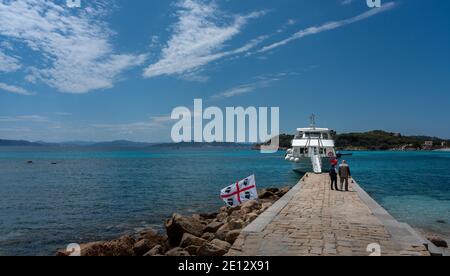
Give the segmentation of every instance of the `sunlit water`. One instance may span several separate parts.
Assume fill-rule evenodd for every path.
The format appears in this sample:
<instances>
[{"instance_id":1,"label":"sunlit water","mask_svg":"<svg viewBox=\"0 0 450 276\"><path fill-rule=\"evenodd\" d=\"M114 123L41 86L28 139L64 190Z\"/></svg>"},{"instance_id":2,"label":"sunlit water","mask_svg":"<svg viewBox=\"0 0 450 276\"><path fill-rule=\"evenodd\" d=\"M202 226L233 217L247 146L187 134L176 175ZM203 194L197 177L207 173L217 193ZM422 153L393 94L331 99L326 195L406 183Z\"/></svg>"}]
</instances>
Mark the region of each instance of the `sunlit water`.
<instances>
[{"instance_id":1,"label":"sunlit water","mask_svg":"<svg viewBox=\"0 0 450 276\"><path fill-rule=\"evenodd\" d=\"M115 149L107 150L32 148L0 148L0 255L51 255L69 243L109 239L147 227L161 228L164 220L174 212L185 214L216 211L223 204L218 196L220 189L237 180L256 173L259 188L295 185L301 176L293 172L289 163L285 161L282 153L268 155L245 149L216 148L212 149L178 149L156 148L135 151ZM450 152L435 153L427 152L399 153L391 152L358 152L347 158L359 183L380 203L398 219L417 227L437 231L450 236ZM28 160L33 160L33 164L27 164Z\"/></svg>"}]
</instances>

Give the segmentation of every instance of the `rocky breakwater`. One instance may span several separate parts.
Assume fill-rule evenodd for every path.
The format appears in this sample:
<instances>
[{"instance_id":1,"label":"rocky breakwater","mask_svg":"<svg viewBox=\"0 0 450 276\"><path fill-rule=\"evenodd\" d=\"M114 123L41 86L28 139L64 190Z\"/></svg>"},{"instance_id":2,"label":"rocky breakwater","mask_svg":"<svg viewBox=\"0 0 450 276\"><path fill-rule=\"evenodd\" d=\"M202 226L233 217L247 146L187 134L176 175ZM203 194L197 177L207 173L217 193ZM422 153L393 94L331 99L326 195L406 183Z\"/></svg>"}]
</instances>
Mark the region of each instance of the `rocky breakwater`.
<instances>
[{"instance_id":1,"label":"rocky breakwater","mask_svg":"<svg viewBox=\"0 0 450 276\"><path fill-rule=\"evenodd\" d=\"M265 189L259 191L259 200L248 201L240 206L234 208L222 207L218 213L206 214L195 214L191 216L185 216L178 214L174 214L165 223L166 234L161 234L151 229L145 230L133 235L127 235L111 241L94 242L81 245L81 256L222 256L227 253L240 234L242 230L289 191L290 187L280 189L276 188ZM58 256L68 256L72 253L62 250L57 253Z\"/></svg>"}]
</instances>

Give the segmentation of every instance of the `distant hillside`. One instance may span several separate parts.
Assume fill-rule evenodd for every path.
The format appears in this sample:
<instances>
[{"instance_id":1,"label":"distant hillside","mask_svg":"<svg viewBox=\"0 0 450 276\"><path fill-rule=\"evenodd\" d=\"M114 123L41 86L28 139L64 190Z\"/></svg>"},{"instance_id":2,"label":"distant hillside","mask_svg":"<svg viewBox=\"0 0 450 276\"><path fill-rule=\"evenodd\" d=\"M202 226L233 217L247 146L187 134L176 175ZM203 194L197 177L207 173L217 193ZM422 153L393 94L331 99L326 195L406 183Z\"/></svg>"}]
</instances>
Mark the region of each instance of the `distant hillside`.
<instances>
[{"instance_id":1,"label":"distant hillside","mask_svg":"<svg viewBox=\"0 0 450 276\"><path fill-rule=\"evenodd\" d=\"M16 147L23 146L40 146L43 144L30 142L29 141L17 140L4 140L0 139L0 146L18 146Z\"/></svg>"},{"instance_id":2,"label":"distant hillside","mask_svg":"<svg viewBox=\"0 0 450 276\"><path fill-rule=\"evenodd\" d=\"M241 147L251 147L251 145L247 144L232 143L220 142L206 143L185 142L181 143L166 143L153 145L159 147L182 148L196 148L215 147L234 147L232 148Z\"/></svg>"},{"instance_id":3,"label":"distant hillside","mask_svg":"<svg viewBox=\"0 0 450 276\"><path fill-rule=\"evenodd\" d=\"M447 140L435 137L423 136L403 136L397 133L391 133L379 130L360 133L354 133L336 134L334 138L336 143L336 147L341 150L345 149L356 150L382 150L405 149L421 149L424 145L426 141L433 141L434 145L433 147L428 147L428 149L436 149L441 148L441 143L445 141L447 146L450 146L450 140ZM294 135L282 134L280 137L280 149L291 148L291 143L294 138ZM261 145L257 145L258 148Z\"/></svg>"},{"instance_id":4,"label":"distant hillside","mask_svg":"<svg viewBox=\"0 0 450 276\"><path fill-rule=\"evenodd\" d=\"M439 148L442 142L449 142L447 141L436 137L420 136L403 136L397 133L391 133L379 130L375 131L373 131L362 133L355 133L341 134L337 135L335 139L337 147L341 149L358 149L379 150L404 149L419 149L423 147L426 141L433 141L434 146L428 149Z\"/></svg>"},{"instance_id":5,"label":"distant hillside","mask_svg":"<svg viewBox=\"0 0 450 276\"><path fill-rule=\"evenodd\" d=\"M138 142L134 142L126 140L120 140L116 141L106 142L93 143L85 146L92 147L136 147L138 148L143 147L147 147L155 145L151 143Z\"/></svg>"}]
</instances>

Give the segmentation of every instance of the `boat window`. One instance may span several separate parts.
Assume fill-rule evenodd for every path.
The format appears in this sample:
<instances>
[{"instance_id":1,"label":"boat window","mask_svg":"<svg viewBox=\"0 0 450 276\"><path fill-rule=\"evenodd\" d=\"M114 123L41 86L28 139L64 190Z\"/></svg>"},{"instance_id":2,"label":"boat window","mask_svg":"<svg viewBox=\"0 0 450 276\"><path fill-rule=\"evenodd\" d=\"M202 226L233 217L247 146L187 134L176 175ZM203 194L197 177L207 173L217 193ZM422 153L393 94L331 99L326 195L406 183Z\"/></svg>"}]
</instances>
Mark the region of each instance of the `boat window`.
<instances>
[{"instance_id":1,"label":"boat window","mask_svg":"<svg viewBox=\"0 0 450 276\"><path fill-rule=\"evenodd\" d=\"M329 139L329 134L327 133L323 133L323 139L325 140L329 140L330 138Z\"/></svg>"},{"instance_id":2,"label":"boat window","mask_svg":"<svg viewBox=\"0 0 450 276\"><path fill-rule=\"evenodd\" d=\"M295 138L296 139L303 139L304 133L302 132L298 132Z\"/></svg>"},{"instance_id":3,"label":"boat window","mask_svg":"<svg viewBox=\"0 0 450 276\"><path fill-rule=\"evenodd\" d=\"M305 150L306 149L302 148L300 150L300 154L304 154Z\"/></svg>"},{"instance_id":4,"label":"boat window","mask_svg":"<svg viewBox=\"0 0 450 276\"><path fill-rule=\"evenodd\" d=\"M317 139L321 138L321 134L320 133L312 132L310 133L306 133L306 138Z\"/></svg>"}]
</instances>

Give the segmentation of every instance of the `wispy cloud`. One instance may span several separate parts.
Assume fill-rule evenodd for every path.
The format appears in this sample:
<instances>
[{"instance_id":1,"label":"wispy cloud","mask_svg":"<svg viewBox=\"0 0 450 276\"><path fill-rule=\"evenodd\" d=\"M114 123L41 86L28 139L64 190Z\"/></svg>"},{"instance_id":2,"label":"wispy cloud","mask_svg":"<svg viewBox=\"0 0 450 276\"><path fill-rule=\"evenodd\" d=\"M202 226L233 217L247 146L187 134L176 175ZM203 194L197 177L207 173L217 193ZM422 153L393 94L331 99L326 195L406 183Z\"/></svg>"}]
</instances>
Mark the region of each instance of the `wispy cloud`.
<instances>
[{"instance_id":1,"label":"wispy cloud","mask_svg":"<svg viewBox=\"0 0 450 276\"><path fill-rule=\"evenodd\" d=\"M168 123L172 121L171 117L167 115L163 116L156 116L149 119L151 120L145 121L136 122L117 124L104 123L98 124L92 124L91 127L99 128L111 131L123 133L131 133L135 132L153 130L158 128L167 127Z\"/></svg>"},{"instance_id":2,"label":"wispy cloud","mask_svg":"<svg viewBox=\"0 0 450 276\"><path fill-rule=\"evenodd\" d=\"M253 92L259 89L267 88L273 83L279 81L288 76L296 74L297 73L279 73L277 74L263 75L256 77L254 82L244 84L234 87L222 92L212 96L210 99L213 100L217 100L226 98L230 98Z\"/></svg>"},{"instance_id":3,"label":"wispy cloud","mask_svg":"<svg viewBox=\"0 0 450 276\"><path fill-rule=\"evenodd\" d=\"M143 76L149 78L164 75L178 75L191 74L209 63L225 57L243 53L254 47L262 41L262 37L251 41L240 48L233 50L224 51L225 43L238 35L249 20L263 16L265 12L256 12L246 15L231 15L221 11L215 2L206 3L199 0L180 0L177 5L179 9L176 15L179 21L171 28L173 32L172 36L163 49L159 60L147 67Z\"/></svg>"},{"instance_id":4,"label":"wispy cloud","mask_svg":"<svg viewBox=\"0 0 450 276\"><path fill-rule=\"evenodd\" d=\"M28 96L35 95L35 93L27 91L26 89L19 87L11 85L6 84L4 83L0 83L0 90L6 91L6 92L18 94Z\"/></svg>"},{"instance_id":5,"label":"wispy cloud","mask_svg":"<svg viewBox=\"0 0 450 276\"><path fill-rule=\"evenodd\" d=\"M23 115L21 116L0 116L0 122L27 122L38 123L49 122L48 118L43 116L37 115Z\"/></svg>"},{"instance_id":6,"label":"wispy cloud","mask_svg":"<svg viewBox=\"0 0 450 276\"><path fill-rule=\"evenodd\" d=\"M361 14L352 18L347 19L339 21L334 21L323 24L324 25L310 27L299 31L288 38L283 40L264 47L257 52L266 52L285 45L293 41L301 39L307 36L313 35L343 27L366 19L376 15L390 10L396 6L395 2L390 2L385 4L380 8L375 8Z\"/></svg>"},{"instance_id":7,"label":"wispy cloud","mask_svg":"<svg viewBox=\"0 0 450 276\"><path fill-rule=\"evenodd\" d=\"M73 93L86 93L93 90L113 87L114 83L120 74L126 70L144 63L147 55L137 54L121 54L116 52L112 44L114 33L107 25L103 19L108 10L104 0L88 1L83 1L84 8L77 11L76 13L64 6L65 1L61 1L62 5L58 5L56 1L42 0L24 0L18 1L0 0L0 37L9 39L15 43L26 46L33 51L39 54L33 63L19 65L19 61L10 58L6 59L0 55L0 68L5 68L1 63L13 64L10 70L18 70L18 66L26 67L28 75L26 79L30 81L41 81L62 92ZM32 64L42 64L41 67L36 67Z\"/></svg>"},{"instance_id":8,"label":"wispy cloud","mask_svg":"<svg viewBox=\"0 0 450 276\"><path fill-rule=\"evenodd\" d=\"M3 72L7 73L14 72L20 69L21 65L20 66L20 62L17 58L9 56L2 52L2 49L0 49L0 73ZM7 47L3 45L1 45L4 47Z\"/></svg>"}]
</instances>

